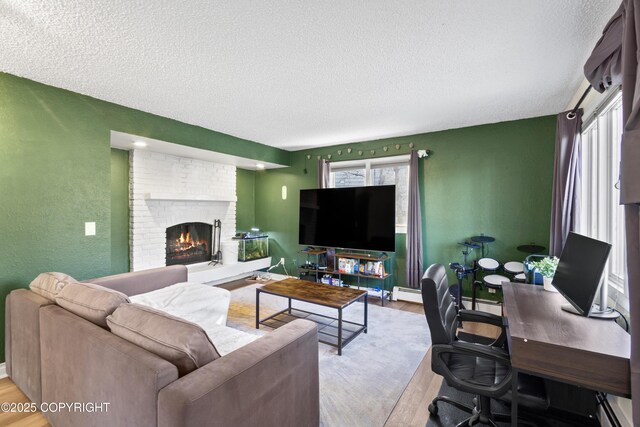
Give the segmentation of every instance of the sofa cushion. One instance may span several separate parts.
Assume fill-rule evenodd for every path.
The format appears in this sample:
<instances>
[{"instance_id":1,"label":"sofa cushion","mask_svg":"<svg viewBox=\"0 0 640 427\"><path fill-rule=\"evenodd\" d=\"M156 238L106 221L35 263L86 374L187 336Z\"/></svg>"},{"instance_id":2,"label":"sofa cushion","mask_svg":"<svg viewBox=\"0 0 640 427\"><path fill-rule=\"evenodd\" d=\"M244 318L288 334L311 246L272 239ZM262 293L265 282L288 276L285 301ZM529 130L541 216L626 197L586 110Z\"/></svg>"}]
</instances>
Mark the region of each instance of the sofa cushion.
<instances>
[{"instance_id":1,"label":"sofa cushion","mask_svg":"<svg viewBox=\"0 0 640 427\"><path fill-rule=\"evenodd\" d=\"M78 283L75 279L68 275L58 272L46 272L38 275L29 285L30 289L37 294L55 303L55 296L64 288L67 283Z\"/></svg>"},{"instance_id":2,"label":"sofa cushion","mask_svg":"<svg viewBox=\"0 0 640 427\"><path fill-rule=\"evenodd\" d=\"M125 294L97 285L89 283L67 283L55 298L56 303L60 306L77 315L95 324L107 328L107 323L106 318L121 304L129 302L128 298Z\"/></svg>"},{"instance_id":3,"label":"sofa cushion","mask_svg":"<svg viewBox=\"0 0 640 427\"><path fill-rule=\"evenodd\" d=\"M179 375L183 376L199 368L220 357L219 353L202 328L195 324L152 308L137 304L125 304L118 307L113 314L107 317L108 326L114 334L143 348L157 355L174 364L178 369Z\"/></svg>"}]
</instances>

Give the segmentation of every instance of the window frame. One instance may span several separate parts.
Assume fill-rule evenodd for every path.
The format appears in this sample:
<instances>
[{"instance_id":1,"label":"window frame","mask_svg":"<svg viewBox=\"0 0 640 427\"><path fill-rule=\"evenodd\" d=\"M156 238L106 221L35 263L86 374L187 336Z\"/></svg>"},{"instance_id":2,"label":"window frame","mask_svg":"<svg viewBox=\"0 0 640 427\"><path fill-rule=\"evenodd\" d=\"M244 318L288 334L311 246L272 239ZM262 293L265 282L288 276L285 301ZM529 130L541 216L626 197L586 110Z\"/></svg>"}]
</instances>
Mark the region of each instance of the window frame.
<instances>
[{"instance_id":1,"label":"window frame","mask_svg":"<svg viewBox=\"0 0 640 427\"><path fill-rule=\"evenodd\" d=\"M402 155L385 157L371 158L359 160L352 160L336 162L330 162L330 188L335 188L335 172L364 169L365 171L365 186L374 186L373 181L373 169L401 166L405 166L409 167L410 155ZM407 234L407 224L396 224L396 234ZM407 173L407 189L409 178Z\"/></svg>"},{"instance_id":2,"label":"window frame","mask_svg":"<svg viewBox=\"0 0 640 427\"><path fill-rule=\"evenodd\" d=\"M581 172L581 207L579 231L583 234L612 243L612 255L607 264L604 277L609 291L609 304L628 312L628 280L626 268L626 246L624 240L624 217L620 218L619 194L617 187L618 177L615 173L618 169L613 162L620 159L620 139L622 132L622 100L620 91L615 91L603 101L601 105L583 125L581 148L582 149ZM613 264L620 261L623 268L620 274L615 273ZM619 117L616 124L614 114ZM620 236L620 226L623 231Z\"/></svg>"}]
</instances>

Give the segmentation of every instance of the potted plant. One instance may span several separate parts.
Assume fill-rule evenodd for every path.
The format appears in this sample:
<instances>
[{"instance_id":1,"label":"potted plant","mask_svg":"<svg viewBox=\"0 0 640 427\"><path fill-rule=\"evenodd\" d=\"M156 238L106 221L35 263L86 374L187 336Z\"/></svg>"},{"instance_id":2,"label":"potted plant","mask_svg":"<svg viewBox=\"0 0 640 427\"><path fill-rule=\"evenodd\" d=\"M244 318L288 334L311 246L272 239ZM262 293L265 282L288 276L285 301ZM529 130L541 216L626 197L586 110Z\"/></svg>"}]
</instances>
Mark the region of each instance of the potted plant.
<instances>
[{"instance_id":1,"label":"potted plant","mask_svg":"<svg viewBox=\"0 0 640 427\"><path fill-rule=\"evenodd\" d=\"M538 270L543 277L544 289L548 291L558 292L552 285L552 279L555 273L558 264L559 258L555 257L545 257L539 261L535 261L531 263L534 269Z\"/></svg>"}]
</instances>

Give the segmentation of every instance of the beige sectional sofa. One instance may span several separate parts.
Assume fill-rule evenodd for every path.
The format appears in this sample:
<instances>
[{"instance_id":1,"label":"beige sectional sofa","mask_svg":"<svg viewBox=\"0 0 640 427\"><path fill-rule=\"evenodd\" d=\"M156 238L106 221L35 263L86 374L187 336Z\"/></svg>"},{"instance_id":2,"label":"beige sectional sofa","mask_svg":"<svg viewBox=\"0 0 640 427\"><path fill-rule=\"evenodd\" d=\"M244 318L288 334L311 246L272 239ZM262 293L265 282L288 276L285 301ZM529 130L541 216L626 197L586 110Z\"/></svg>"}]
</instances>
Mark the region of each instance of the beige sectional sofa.
<instances>
[{"instance_id":1,"label":"beige sectional sofa","mask_svg":"<svg viewBox=\"0 0 640 427\"><path fill-rule=\"evenodd\" d=\"M20 389L35 403L57 402L94 404L107 403L106 410L94 411L65 410L44 413L53 426L255 426L273 426L280 425L311 426L319 424L318 347L316 324L306 321L295 321L212 361L198 364L185 372L183 364L180 370L170 357L160 357L154 349L148 350L98 324L103 320L99 314L63 308L53 300L21 288L10 293L6 301L6 364L8 374ZM89 282L121 292L125 298L186 281L187 272L183 265L94 279ZM117 312L104 319L121 322L127 317ZM187 348L198 338L187 338ZM165 329L155 330L170 338ZM121 310L131 311L134 305L128 305Z\"/></svg>"}]
</instances>

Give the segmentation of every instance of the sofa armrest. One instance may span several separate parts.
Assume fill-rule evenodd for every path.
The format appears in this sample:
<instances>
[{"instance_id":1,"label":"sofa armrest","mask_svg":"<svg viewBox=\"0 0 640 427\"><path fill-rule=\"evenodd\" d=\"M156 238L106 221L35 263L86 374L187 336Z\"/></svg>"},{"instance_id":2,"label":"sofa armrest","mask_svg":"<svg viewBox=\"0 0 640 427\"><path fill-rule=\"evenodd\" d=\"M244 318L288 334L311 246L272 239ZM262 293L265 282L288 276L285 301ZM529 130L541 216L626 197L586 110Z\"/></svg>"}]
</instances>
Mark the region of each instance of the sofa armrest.
<instances>
[{"instance_id":1,"label":"sofa armrest","mask_svg":"<svg viewBox=\"0 0 640 427\"><path fill-rule=\"evenodd\" d=\"M41 386L40 330L39 317L40 308L53 304L53 302L27 289L18 289L13 291L6 297L5 306L5 357L7 374L32 402L42 403Z\"/></svg>"},{"instance_id":2,"label":"sofa armrest","mask_svg":"<svg viewBox=\"0 0 640 427\"><path fill-rule=\"evenodd\" d=\"M158 401L158 426L180 427L209 425L234 426L319 426L319 394L318 337L316 324L306 320L295 320L249 344L210 363L172 383L160 391Z\"/></svg>"},{"instance_id":3,"label":"sofa armrest","mask_svg":"<svg viewBox=\"0 0 640 427\"><path fill-rule=\"evenodd\" d=\"M76 402L107 403L100 411L52 411L44 414L52 425L71 427L82 426L157 426L157 401L158 391L178 378L177 368L167 361L57 306L53 305L42 308L40 312L42 366L42 397L45 402Z\"/></svg>"},{"instance_id":4,"label":"sofa armrest","mask_svg":"<svg viewBox=\"0 0 640 427\"><path fill-rule=\"evenodd\" d=\"M178 283L188 281L188 268L184 265L173 265L171 266L118 274L88 280L86 281L92 283L122 292L128 296L137 295L166 287Z\"/></svg>"}]
</instances>

